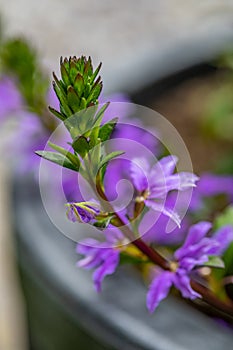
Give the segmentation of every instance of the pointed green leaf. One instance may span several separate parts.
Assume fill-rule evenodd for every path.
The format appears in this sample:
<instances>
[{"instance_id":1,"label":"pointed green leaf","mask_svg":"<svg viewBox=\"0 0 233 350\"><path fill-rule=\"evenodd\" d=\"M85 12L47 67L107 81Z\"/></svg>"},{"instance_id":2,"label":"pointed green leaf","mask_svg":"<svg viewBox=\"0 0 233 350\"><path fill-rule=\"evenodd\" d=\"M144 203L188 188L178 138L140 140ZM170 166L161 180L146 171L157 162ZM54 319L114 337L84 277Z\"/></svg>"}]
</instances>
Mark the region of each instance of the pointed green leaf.
<instances>
[{"instance_id":1,"label":"pointed green leaf","mask_svg":"<svg viewBox=\"0 0 233 350\"><path fill-rule=\"evenodd\" d=\"M52 162L57 164L63 167L73 170L77 171L77 167L72 164L66 157L60 154L55 152L45 151L36 151L35 153L41 157Z\"/></svg>"},{"instance_id":2,"label":"pointed green leaf","mask_svg":"<svg viewBox=\"0 0 233 350\"><path fill-rule=\"evenodd\" d=\"M69 76L64 64L61 64L60 68L62 80L63 80L66 86L69 86L70 85L70 81Z\"/></svg>"},{"instance_id":3,"label":"pointed green leaf","mask_svg":"<svg viewBox=\"0 0 233 350\"><path fill-rule=\"evenodd\" d=\"M82 96L80 106L80 110L88 108L87 107L87 102L85 98L83 97Z\"/></svg>"},{"instance_id":4,"label":"pointed green leaf","mask_svg":"<svg viewBox=\"0 0 233 350\"><path fill-rule=\"evenodd\" d=\"M74 61L74 58L70 58L70 62L69 75L71 83L74 84L76 77L78 73L78 70Z\"/></svg>"},{"instance_id":5,"label":"pointed green leaf","mask_svg":"<svg viewBox=\"0 0 233 350\"><path fill-rule=\"evenodd\" d=\"M75 78L74 83L74 88L80 98L81 98L83 92L84 86L84 80L82 76L78 73Z\"/></svg>"},{"instance_id":6,"label":"pointed green leaf","mask_svg":"<svg viewBox=\"0 0 233 350\"><path fill-rule=\"evenodd\" d=\"M106 164L110 163L108 162L115 158L125 153L124 151L115 151L111 153L104 157L101 161L99 165L99 170Z\"/></svg>"},{"instance_id":7,"label":"pointed green leaf","mask_svg":"<svg viewBox=\"0 0 233 350\"><path fill-rule=\"evenodd\" d=\"M72 109L74 113L78 112L80 109L80 100L77 94L72 86L69 86L68 88L67 97L68 103L69 105Z\"/></svg>"},{"instance_id":8,"label":"pointed green leaf","mask_svg":"<svg viewBox=\"0 0 233 350\"><path fill-rule=\"evenodd\" d=\"M99 83L93 87L89 96L87 99L87 105L89 105L91 103L95 103L95 102L98 98L102 90L102 82Z\"/></svg>"},{"instance_id":9,"label":"pointed green leaf","mask_svg":"<svg viewBox=\"0 0 233 350\"><path fill-rule=\"evenodd\" d=\"M60 113L53 108L49 106L48 109L49 107L50 112L56 116L58 118L63 121L65 120L65 116Z\"/></svg>"},{"instance_id":10,"label":"pointed green leaf","mask_svg":"<svg viewBox=\"0 0 233 350\"><path fill-rule=\"evenodd\" d=\"M69 108L67 99L63 92L59 88L54 81L53 86L54 90L59 100L61 109L61 112L67 116L65 117L70 117L73 113L70 108Z\"/></svg>"},{"instance_id":11,"label":"pointed green leaf","mask_svg":"<svg viewBox=\"0 0 233 350\"><path fill-rule=\"evenodd\" d=\"M79 154L82 158L85 157L85 156L89 150L90 150L88 141L87 140L84 136L79 136L72 144L72 146L75 152Z\"/></svg>"},{"instance_id":12,"label":"pointed green leaf","mask_svg":"<svg viewBox=\"0 0 233 350\"><path fill-rule=\"evenodd\" d=\"M101 68L102 64L102 63L101 61L98 67L97 67L95 71L90 80L91 85L95 80Z\"/></svg>"},{"instance_id":13,"label":"pointed green leaf","mask_svg":"<svg viewBox=\"0 0 233 350\"><path fill-rule=\"evenodd\" d=\"M202 265L204 266L218 268L223 268L225 267L224 262L219 256L209 256L208 258L209 260L205 263Z\"/></svg>"},{"instance_id":14,"label":"pointed green leaf","mask_svg":"<svg viewBox=\"0 0 233 350\"><path fill-rule=\"evenodd\" d=\"M61 61L60 62L62 62L64 66L67 72L69 72L70 64L69 63L69 59L68 61L67 57L65 57L63 63L62 61L62 57L61 56Z\"/></svg>"},{"instance_id":15,"label":"pointed green leaf","mask_svg":"<svg viewBox=\"0 0 233 350\"><path fill-rule=\"evenodd\" d=\"M85 81L86 82L87 82L87 78L93 74L93 70L90 55L89 57L85 64L83 73Z\"/></svg>"},{"instance_id":16,"label":"pointed green leaf","mask_svg":"<svg viewBox=\"0 0 233 350\"><path fill-rule=\"evenodd\" d=\"M98 136L101 140L103 142L107 140L109 140L116 125L118 121L118 118L115 118L113 119L107 123L100 127L99 131L99 135Z\"/></svg>"},{"instance_id":17,"label":"pointed green leaf","mask_svg":"<svg viewBox=\"0 0 233 350\"><path fill-rule=\"evenodd\" d=\"M89 95L91 91L91 87L90 83L86 83L85 86L84 93L84 97L87 98L88 98Z\"/></svg>"},{"instance_id":18,"label":"pointed green leaf","mask_svg":"<svg viewBox=\"0 0 233 350\"><path fill-rule=\"evenodd\" d=\"M67 150L57 145L52 143L53 142L48 142L48 145L53 149L57 151L61 154L65 156L65 157L69 159L70 162L74 164L78 169L80 165L80 162L77 156L73 154Z\"/></svg>"},{"instance_id":19,"label":"pointed green leaf","mask_svg":"<svg viewBox=\"0 0 233 350\"><path fill-rule=\"evenodd\" d=\"M58 79L54 72L53 73L53 77L56 84L62 92L65 97L66 95L66 89L62 81Z\"/></svg>"},{"instance_id":20,"label":"pointed green leaf","mask_svg":"<svg viewBox=\"0 0 233 350\"><path fill-rule=\"evenodd\" d=\"M95 116L93 126L99 126L101 122L105 112L108 107L110 103L111 102L108 102L104 104L100 109Z\"/></svg>"}]
</instances>

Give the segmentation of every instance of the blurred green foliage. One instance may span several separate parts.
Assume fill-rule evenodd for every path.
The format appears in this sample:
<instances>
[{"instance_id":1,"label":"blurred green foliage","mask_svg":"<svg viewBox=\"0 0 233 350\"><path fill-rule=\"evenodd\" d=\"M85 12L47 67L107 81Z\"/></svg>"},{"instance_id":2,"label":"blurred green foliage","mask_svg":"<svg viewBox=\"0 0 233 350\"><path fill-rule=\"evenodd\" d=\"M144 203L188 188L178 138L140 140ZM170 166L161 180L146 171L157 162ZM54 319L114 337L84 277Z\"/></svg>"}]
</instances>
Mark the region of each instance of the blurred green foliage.
<instances>
[{"instance_id":1,"label":"blurred green foliage","mask_svg":"<svg viewBox=\"0 0 233 350\"><path fill-rule=\"evenodd\" d=\"M2 42L0 49L0 57L1 71L5 74L16 77L18 87L22 94L27 104L33 112L40 114L44 110L49 84L49 80L40 66L36 51L32 47L24 38L14 38Z\"/></svg>"}]
</instances>

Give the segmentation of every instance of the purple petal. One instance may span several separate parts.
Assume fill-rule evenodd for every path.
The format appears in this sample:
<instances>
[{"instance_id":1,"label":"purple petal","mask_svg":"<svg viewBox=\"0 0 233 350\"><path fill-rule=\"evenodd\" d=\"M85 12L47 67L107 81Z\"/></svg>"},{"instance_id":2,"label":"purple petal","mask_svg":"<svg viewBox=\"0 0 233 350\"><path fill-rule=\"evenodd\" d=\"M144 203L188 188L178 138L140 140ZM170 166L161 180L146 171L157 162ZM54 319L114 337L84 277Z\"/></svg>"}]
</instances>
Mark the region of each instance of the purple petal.
<instances>
[{"instance_id":1,"label":"purple petal","mask_svg":"<svg viewBox=\"0 0 233 350\"><path fill-rule=\"evenodd\" d=\"M181 221L179 216L177 213L170 209L165 207L163 203L158 203L152 200L145 200L145 204L148 208L149 207L158 212L160 212L174 221L178 227L180 227Z\"/></svg>"},{"instance_id":2,"label":"purple petal","mask_svg":"<svg viewBox=\"0 0 233 350\"><path fill-rule=\"evenodd\" d=\"M233 198L233 176L219 175L217 175L208 173L201 176L200 181L198 186L198 190L201 194L202 195L207 197L212 196L214 196L223 193L227 194L232 200Z\"/></svg>"},{"instance_id":3,"label":"purple petal","mask_svg":"<svg viewBox=\"0 0 233 350\"><path fill-rule=\"evenodd\" d=\"M228 247L231 242L233 242L233 226L229 225L221 227L218 231L217 231L213 237L219 244L218 246L212 248L209 253L211 255L221 255Z\"/></svg>"},{"instance_id":4,"label":"purple petal","mask_svg":"<svg viewBox=\"0 0 233 350\"><path fill-rule=\"evenodd\" d=\"M157 162L152 168L152 173L156 178L156 174L161 173L159 174L163 174L163 178L164 177L171 175L174 171L179 158L175 157L177 156L171 155L170 156L164 157Z\"/></svg>"},{"instance_id":5,"label":"purple petal","mask_svg":"<svg viewBox=\"0 0 233 350\"><path fill-rule=\"evenodd\" d=\"M201 295L193 290L191 287L190 282L190 277L188 276L186 271L182 269L178 269L174 276L173 283L174 281L174 286L179 290L184 298L188 298L192 300L197 298L201 298Z\"/></svg>"},{"instance_id":6,"label":"purple petal","mask_svg":"<svg viewBox=\"0 0 233 350\"><path fill-rule=\"evenodd\" d=\"M173 273L169 271L164 271L155 277L149 287L149 289L147 295L147 306L148 310L152 313L156 308L162 300L166 298L172 285L174 273Z\"/></svg>"},{"instance_id":7,"label":"purple petal","mask_svg":"<svg viewBox=\"0 0 233 350\"><path fill-rule=\"evenodd\" d=\"M94 248L98 247L100 243L98 240L91 238L87 238L81 241L81 242L77 244L76 248L76 252L80 254L86 255L87 254Z\"/></svg>"},{"instance_id":8,"label":"purple petal","mask_svg":"<svg viewBox=\"0 0 233 350\"><path fill-rule=\"evenodd\" d=\"M175 253L175 257L178 261L179 260L184 256L185 256L189 247L194 245L198 243L207 233L210 229L212 225L208 222L203 222L205 221L201 222L190 227L188 234L184 243L183 246L178 249Z\"/></svg>"},{"instance_id":9,"label":"purple petal","mask_svg":"<svg viewBox=\"0 0 233 350\"><path fill-rule=\"evenodd\" d=\"M149 171L149 164L145 158L134 158L130 166L130 175L133 183L136 189L140 192L147 190L148 186L148 182L147 178Z\"/></svg>"},{"instance_id":10,"label":"purple petal","mask_svg":"<svg viewBox=\"0 0 233 350\"><path fill-rule=\"evenodd\" d=\"M190 257L186 257L181 260L179 264L180 267L188 272L192 270L194 267L202 265L208 261L208 255L202 255L198 260L194 258Z\"/></svg>"},{"instance_id":11,"label":"purple petal","mask_svg":"<svg viewBox=\"0 0 233 350\"><path fill-rule=\"evenodd\" d=\"M191 173L186 172L182 172L166 177L157 175L157 179L156 177L152 182L150 179L150 193L151 191L150 197L153 198L157 198L164 197L168 192L173 190L184 191L188 189L196 186L195 182L199 179L198 178L197 176Z\"/></svg>"},{"instance_id":12,"label":"purple petal","mask_svg":"<svg viewBox=\"0 0 233 350\"><path fill-rule=\"evenodd\" d=\"M120 253L120 252L116 250L111 249L111 250L108 255L108 256L105 257L105 260L101 266L97 269L95 271L93 274L93 280L96 291L99 292L101 291L101 285L103 280L106 275L110 275L114 273L119 263L120 257L119 259Z\"/></svg>"},{"instance_id":13,"label":"purple petal","mask_svg":"<svg viewBox=\"0 0 233 350\"><path fill-rule=\"evenodd\" d=\"M200 265L204 262L208 261L208 255L210 255L211 250L220 245L215 239L211 238L202 238L199 242L191 246L191 245L184 248L181 247L180 250L176 251L174 255L181 263L183 262L185 258L190 258L194 259L195 263L196 266Z\"/></svg>"}]
</instances>

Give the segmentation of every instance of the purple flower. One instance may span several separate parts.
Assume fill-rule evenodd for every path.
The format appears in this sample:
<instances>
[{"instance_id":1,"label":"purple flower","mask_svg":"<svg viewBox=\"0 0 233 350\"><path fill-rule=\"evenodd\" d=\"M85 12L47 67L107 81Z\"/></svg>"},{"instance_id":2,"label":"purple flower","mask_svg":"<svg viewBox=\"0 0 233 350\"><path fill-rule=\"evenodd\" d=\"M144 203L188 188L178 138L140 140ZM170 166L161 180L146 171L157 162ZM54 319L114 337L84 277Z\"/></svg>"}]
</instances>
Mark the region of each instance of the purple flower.
<instances>
[{"instance_id":1,"label":"purple flower","mask_svg":"<svg viewBox=\"0 0 233 350\"><path fill-rule=\"evenodd\" d=\"M162 270L156 275L151 284L147 296L147 306L150 312L153 312L161 301L166 298L172 285L174 285L181 293L184 298L194 299L201 296L192 289L190 283L190 277L193 269L202 265L207 262L210 255L216 255L224 251L229 243L233 238L233 229L223 228L216 233L213 237L205 237L212 225L208 222L201 222L194 225L190 228L183 246L176 250L174 254L174 260L170 264L170 271L166 271Z\"/></svg>"},{"instance_id":2,"label":"purple flower","mask_svg":"<svg viewBox=\"0 0 233 350\"><path fill-rule=\"evenodd\" d=\"M199 210L203 207L203 199L219 195L220 194L225 194L228 199L231 203L233 200L233 176L229 175L219 175L208 173L204 173L206 174L201 175L197 188L193 192L192 199L190 205L190 210L194 211Z\"/></svg>"},{"instance_id":3,"label":"purple flower","mask_svg":"<svg viewBox=\"0 0 233 350\"><path fill-rule=\"evenodd\" d=\"M124 240L123 236L119 230L114 228L109 228L104 231L106 240L105 242L101 242L91 238L83 240L80 244L79 242L76 249L77 253L85 256L84 258L78 261L77 266L86 269L95 269L93 276L93 280L96 291L99 292L101 291L101 285L103 280L106 275L110 275L114 273L119 263L120 259L120 246Z\"/></svg>"},{"instance_id":4,"label":"purple flower","mask_svg":"<svg viewBox=\"0 0 233 350\"><path fill-rule=\"evenodd\" d=\"M173 190L183 191L196 186L195 184L198 179L196 175L186 172L177 173L173 174L178 160L176 156L167 156L158 161L155 165L151 167L145 158L135 158L131 165L130 173L133 184L138 193L136 199L139 202L144 202L146 206L151 208L156 211L160 212L172 219L180 227L180 218L174 211L164 206L164 201L166 198L168 193Z\"/></svg>"},{"instance_id":5,"label":"purple flower","mask_svg":"<svg viewBox=\"0 0 233 350\"><path fill-rule=\"evenodd\" d=\"M99 203L92 201L88 201L90 202L84 202L68 203L66 204L67 208L67 216L70 221L74 222L87 223L91 224L96 221L96 217L100 212L100 207Z\"/></svg>"},{"instance_id":6,"label":"purple flower","mask_svg":"<svg viewBox=\"0 0 233 350\"><path fill-rule=\"evenodd\" d=\"M0 120L6 119L6 118L12 114L14 114L20 110L23 106L23 100L13 80L8 77L2 77L0 81Z\"/></svg>"}]
</instances>

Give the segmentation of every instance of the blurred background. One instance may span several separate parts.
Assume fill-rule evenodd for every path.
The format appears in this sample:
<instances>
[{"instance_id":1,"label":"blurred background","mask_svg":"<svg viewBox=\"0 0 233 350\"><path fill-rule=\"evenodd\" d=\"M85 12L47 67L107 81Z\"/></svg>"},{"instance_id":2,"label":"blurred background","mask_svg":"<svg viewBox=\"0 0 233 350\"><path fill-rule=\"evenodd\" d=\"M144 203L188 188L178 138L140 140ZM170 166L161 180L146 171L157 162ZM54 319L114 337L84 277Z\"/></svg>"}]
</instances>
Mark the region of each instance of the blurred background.
<instances>
[{"instance_id":1,"label":"blurred background","mask_svg":"<svg viewBox=\"0 0 233 350\"><path fill-rule=\"evenodd\" d=\"M134 102L151 107L169 119L181 134L190 152L195 171L199 173L213 169L220 173L232 174L232 169L233 63L233 0L205 0L201 1L189 0L130 0L120 1L98 0L42 0L38 1L22 0L0 0L1 34L2 42L12 38L24 37L37 52L38 60L46 73L50 76L52 71L58 71L59 57L84 54L93 58L94 66L103 61L102 75L105 94L119 92L127 94ZM28 329L25 305L25 296L22 290L16 265L15 242L12 225L11 180L10 169L6 156L2 161L0 171L0 350L29 350ZM0 95L0 103L6 103L7 96L3 95L2 100ZM3 129L2 138L7 138L7 129ZM6 73L2 64L2 77Z\"/></svg>"}]
</instances>

